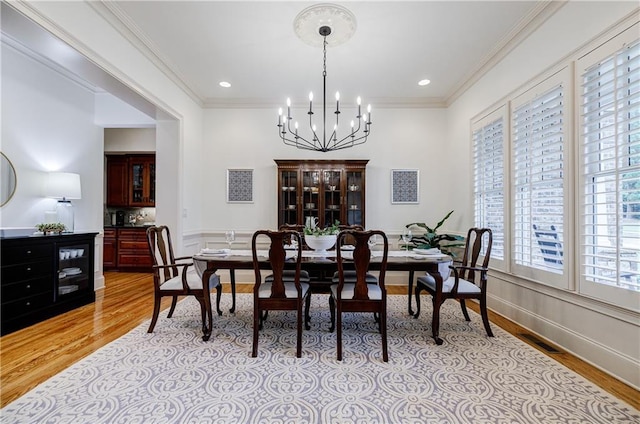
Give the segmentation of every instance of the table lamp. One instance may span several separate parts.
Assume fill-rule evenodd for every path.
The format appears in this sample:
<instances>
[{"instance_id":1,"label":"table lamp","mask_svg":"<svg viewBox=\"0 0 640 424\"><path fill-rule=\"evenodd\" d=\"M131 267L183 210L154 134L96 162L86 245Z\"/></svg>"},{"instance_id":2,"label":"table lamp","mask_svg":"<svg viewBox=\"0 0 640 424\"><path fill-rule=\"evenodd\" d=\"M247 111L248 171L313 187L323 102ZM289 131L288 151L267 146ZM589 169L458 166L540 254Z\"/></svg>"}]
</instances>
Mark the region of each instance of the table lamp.
<instances>
[{"instance_id":1,"label":"table lamp","mask_svg":"<svg viewBox=\"0 0 640 424\"><path fill-rule=\"evenodd\" d=\"M75 173L49 172L45 193L47 197L58 199L56 207L57 218L58 222L64 224L66 228L65 232L74 232L74 210L70 200L73 199L81 199L81 190L80 175Z\"/></svg>"}]
</instances>

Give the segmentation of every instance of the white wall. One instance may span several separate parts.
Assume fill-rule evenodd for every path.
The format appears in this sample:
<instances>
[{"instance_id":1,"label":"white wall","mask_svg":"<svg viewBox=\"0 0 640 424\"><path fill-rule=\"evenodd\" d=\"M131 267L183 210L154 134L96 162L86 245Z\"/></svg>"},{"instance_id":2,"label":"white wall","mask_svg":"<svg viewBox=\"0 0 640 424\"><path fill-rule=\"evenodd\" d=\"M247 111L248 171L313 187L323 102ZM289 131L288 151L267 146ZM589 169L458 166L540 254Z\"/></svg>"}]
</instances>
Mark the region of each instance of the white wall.
<instances>
[{"instance_id":1,"label":"white wall","mask_svg":"<svg viewBox=\"0 0 640 424\"><path fill-rule=\"evenodd\" d=\"M104 128L104 152L126 152L130 153L139 152L155 152L156 148L156 132L155 128Z\"/></svg>"},{"instance_id":2,"label":"white wall","mask_svg":"<svg viewBox=\"0 0 640 424\"><path fill-rule=\"evenodd\" d=\"M472 156L460 152L471 152L470 123L473 118L579 48L630 13L638 6L636 2L569 2L448 108L447 138L449 142L446 157L456 157L451 174L452 182L463 194L455 198L456 210L469 210L459 229L473 225L472 168ZM640 331L638 314L605 304L569 291L564 291L521 279L507 273L494 272L489 287L489 304L491 308L634 386L640 388Z\"/></svg>"},{"instance_id":3,"label":"white wall","mask_svg":"<svg viewBox=\"0 0 640 424\"><path fill-rule=\"evenodd\" d=\"M260 228L277 228L277 173L274 159L368 159L366 189L366 227L399 233L406 223L418 221L435 223L452 208L451 197L456 188L447 182L443 153L446 137L446 111L442 109L374 109L375 118L369 139L364 145L336 152L327 153L311 152L284 145L277 134L277 113L275 109L210 109L205 111L203 158L205 162L202 184L192 189L201 193L203 208L203 231L218 232L228 229L251 231ZM392 205L390 193L391 169L420 169L420 205ZM228 168L254 168L254 204L226 204L226 172ZM349 116L349 110L343 109L344 116ZM306 111L291 111L303 115Z\"/></svg>"},{"instance_id":4,"label":"white wall","mask_svg":"<svg viewBox=\"0 0 640 424\"><path fill-rule=\"evenodd\" d=\"M11 201L1 209L1 227L33 227L38 223L44 222L44 212L55 208L56 200L43 197L43 187L47 172L56 171L80 173L83 199L71 201L75 207L75 231L98 231L102 230L103 175L94 171L103 167L103 130L94 124L94 98L91 92L3 43L2 50L2 150L12 161L17 173L17 190Z\"/></svg>"}]
</instances>

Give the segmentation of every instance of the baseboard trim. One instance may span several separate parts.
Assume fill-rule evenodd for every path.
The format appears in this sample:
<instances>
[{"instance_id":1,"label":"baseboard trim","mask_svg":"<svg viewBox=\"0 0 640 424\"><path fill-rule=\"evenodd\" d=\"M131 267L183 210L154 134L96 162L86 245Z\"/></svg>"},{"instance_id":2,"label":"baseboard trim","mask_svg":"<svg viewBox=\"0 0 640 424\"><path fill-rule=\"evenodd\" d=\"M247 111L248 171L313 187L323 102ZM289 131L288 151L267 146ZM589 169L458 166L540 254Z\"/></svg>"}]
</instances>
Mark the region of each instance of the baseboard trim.
<instances>
[{"instance_id":1,"label":"baseboard trim","mask_svg":"<svg viewBox=\"0 0 640 424\"><path fill-rule=\"evenodd\" d=\"M595 340L587 338L580 334L521 307L506 300L489 295L488 302L492 311L516 323L527 330L543 338L551 341L560 348L634 388L640 391L640 381L639 364L632 358L608 347Z\"/></svg>"}]
</instances>

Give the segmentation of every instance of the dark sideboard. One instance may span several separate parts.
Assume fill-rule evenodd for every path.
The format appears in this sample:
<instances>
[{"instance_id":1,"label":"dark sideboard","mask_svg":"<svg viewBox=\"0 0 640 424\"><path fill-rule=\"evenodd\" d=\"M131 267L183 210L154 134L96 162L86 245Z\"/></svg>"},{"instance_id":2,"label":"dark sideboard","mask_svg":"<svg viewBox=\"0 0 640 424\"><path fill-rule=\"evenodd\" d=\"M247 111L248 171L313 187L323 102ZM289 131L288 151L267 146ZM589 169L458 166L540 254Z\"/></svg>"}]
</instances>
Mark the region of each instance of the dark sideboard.
<instances>
[{"instance_id":1,"label":"dark sideboard","mask_svg":"<svg viewBox=\"0 0 640 424\"><path fill-rule=\"evenodd\" d=\"M96 233L72 233L59 235L43 235L8 237L0 238L0 248L1 324L0 333L4 335L81 306L95 301L94 282L94 249Z\"/></svg>"}]
</instances>

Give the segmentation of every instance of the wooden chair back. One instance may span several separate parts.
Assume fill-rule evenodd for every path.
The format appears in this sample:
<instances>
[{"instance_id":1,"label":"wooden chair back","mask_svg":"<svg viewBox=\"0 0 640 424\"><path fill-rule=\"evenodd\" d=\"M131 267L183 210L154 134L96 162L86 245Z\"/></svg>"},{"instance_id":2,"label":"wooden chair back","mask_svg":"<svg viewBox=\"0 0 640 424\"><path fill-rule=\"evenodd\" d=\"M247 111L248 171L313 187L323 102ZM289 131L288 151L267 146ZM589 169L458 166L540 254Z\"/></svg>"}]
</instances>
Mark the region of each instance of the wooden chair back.
<instances>
[{"instance_id":1,"label":"wooden chair back","mask_svg":"<svg viewBox=\"0 0 640 424\"><path fill-rule=\"evenodd\" d=\"M296 240L298 244L295 257L295 267L294 282L299 295L301 291L300 281L301 263L301 252L302 240L299 232L292 230L277 231L265 230L260 230L255 232L252 238L252 249L253 265L255 278L254 295L258 295L262 281L261 271L258 258L258 250L257 246L258 240L261 236L266 236L269 240L269 245L268 258L273 279L271 287L271 298L286 298L285 291L285 282L284 273L287 260L285 245L289 244L290 240Z\"/></svg>"},{"instance_id":2,"label":"wooden chair back","mask_svg":"<svg viewBox=\"0 0 640 424\"><path fill-rule=\"evenodd\" d=\"M371 248L368 242L371 237L376 236L381 238L383 248L380 268L378 276L378 285L384 294L386 291L385 284L385 280L388 252L388 240L386 235L383 231L377 230L364 231L354 230L344 230L339 233L336 244L339 246L343 245L346 239L353 240L353 244L356 248L352 251L353 257L353 261L350 260L346 261L344 257L344 253L341 249L337 249L338 277L338 300L348 300L341 297L345 282L352 282L354 280L345 278L345 274L349 271L355 271L355 286L353 300L364 301L370 300L368 293L370 289L369 284L367 284L367 275L371 260ZM348 269L346 263L350 265Z\"/></svg>"},{"instance_id":3,"label":"wooden chair back","mask_svg":"<svg viewBox=\"0 0 640 424\"><path fill-rule=\"evenodd\" d=\"M459 277L474 283L480 286L480 282L476 280L476 272L475 267L487 268L489 263L492 246L492 231L488 228L474 228L469 228L465 242L465 247L461 263L462 267L460 269ZM478 262L481 258L481 263Z\"/></svg>"}]
</instances>

